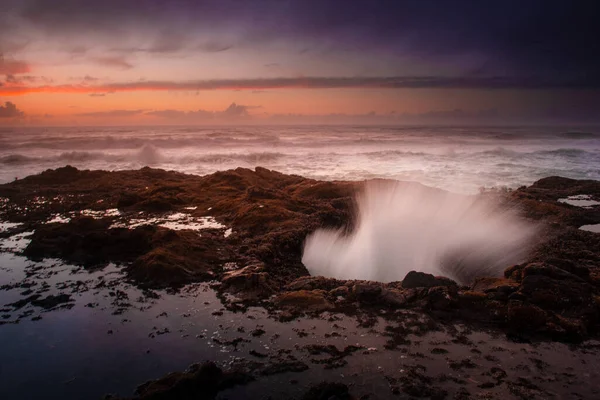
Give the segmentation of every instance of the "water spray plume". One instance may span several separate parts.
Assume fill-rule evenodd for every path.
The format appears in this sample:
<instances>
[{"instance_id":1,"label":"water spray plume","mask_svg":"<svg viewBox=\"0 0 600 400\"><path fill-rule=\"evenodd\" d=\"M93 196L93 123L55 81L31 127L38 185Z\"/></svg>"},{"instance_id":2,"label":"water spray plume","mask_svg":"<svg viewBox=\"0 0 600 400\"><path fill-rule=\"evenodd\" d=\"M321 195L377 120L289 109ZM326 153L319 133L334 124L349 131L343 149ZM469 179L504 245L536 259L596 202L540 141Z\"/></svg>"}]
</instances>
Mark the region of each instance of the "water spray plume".
<instances>
[{"instance_id":1,"label":"water spray plume","mask_svg":"<svg viewBox=\"0 0 600 400\"><path fill-rule=\"evenodd\" d=\"M349 233L342 230L319 229L307 237L302 261L312 275L320 275L342 279L355 279L374 280L386 282L402 280L409 271L413 270L446 276L462 283L467 283L477 276L499 276L505 268L524 259L533 241L537 228L530 223L519 218L516 211L502 206L492 198L485 196L465 196L423 186L419 184L384 181L374 181L366 184L363 191L357 197L357 214L353 230Z\"/></svg>"}]
</instances>

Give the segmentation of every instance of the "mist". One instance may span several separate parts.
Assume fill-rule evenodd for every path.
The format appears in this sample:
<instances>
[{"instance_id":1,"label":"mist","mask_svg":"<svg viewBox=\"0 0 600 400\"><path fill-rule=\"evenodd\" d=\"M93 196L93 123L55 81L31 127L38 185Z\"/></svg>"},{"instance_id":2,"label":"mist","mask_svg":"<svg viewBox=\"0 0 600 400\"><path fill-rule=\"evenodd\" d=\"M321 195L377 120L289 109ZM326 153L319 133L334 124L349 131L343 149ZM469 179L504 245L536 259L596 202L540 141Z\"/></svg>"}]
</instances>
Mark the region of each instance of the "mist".
<instances>
[{"instance_id":1,"label":"mist","mask_svg":"<svg viewBox=\"0 0 600 400\"><path fill-rule=\"evenodd\" d=\"M354 228L348 233L341 229L319 229L307 237L302 261L311 274L342 279L356 279L389 282L402 280L409 271L414 270L448 277L462 284L468 283L478 276L499 276L506 267L524 260L531 246L538 227L519 218L516 210L508 209L489 196L465 196L427 187L419 184L384 181L368 182L363 191L357 196Z\"/></svg>"}]
</instances>

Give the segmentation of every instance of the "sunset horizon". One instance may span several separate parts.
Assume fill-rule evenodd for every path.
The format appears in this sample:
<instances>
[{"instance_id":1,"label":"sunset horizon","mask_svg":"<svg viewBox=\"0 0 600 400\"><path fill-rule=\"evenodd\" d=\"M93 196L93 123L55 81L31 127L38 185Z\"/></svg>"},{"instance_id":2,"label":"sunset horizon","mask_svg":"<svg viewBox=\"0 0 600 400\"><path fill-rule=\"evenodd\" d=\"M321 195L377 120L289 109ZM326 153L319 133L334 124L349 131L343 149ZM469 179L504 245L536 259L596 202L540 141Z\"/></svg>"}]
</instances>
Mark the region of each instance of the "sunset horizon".
<instances>
[{"instance_id":1,"label":"sunset horizon","mask_svg":"<svg viewBox=\"0 0 600 400\"><path fill-rule=\"evenodd\" d=\"M309 123L329 118L341 123L353 123L353 119L373 123L438 123L599 123L600 88L598 52L582 47L598 31L591 19L594 4L551 2L537 8L535 1L525 6L518 2L490 5L462 1L432 9L429 2L353 2L349 8L337 2L260 1L251 3L233 0L209 2L151 0L133 3L107 1L92 6L83 2L63 0L54 2L6 0L0 19L0 125L48 125L191 124L261 122ZM570 22L560 30L553 28L564 19Z\"/></svg>"}]
</instances>

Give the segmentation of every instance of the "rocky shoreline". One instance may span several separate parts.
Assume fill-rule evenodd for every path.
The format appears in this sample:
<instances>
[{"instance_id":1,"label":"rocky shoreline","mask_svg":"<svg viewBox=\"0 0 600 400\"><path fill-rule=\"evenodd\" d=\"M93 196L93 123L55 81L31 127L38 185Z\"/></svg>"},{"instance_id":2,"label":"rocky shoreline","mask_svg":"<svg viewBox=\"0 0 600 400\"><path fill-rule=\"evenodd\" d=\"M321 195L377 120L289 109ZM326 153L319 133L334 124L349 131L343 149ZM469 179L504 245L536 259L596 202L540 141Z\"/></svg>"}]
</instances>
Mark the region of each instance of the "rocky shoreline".
<instances>
[{"instance_id":1,"label":"rocky shoreline","mask_svg":"<svg viewBox=\"0 0 600 400\"><path fill-rule=\"evenodd\" d=\"M348 281L311 276L301 262L303 241L309 233L322 226L352 230L355 194L363 182L322 182L259 168L230 170L202 177L147 168L135 171L82 171L67 166L0 186L1 220L12 224L0 233L0 239L33 231L23 254L33 260L53 258L94 270L111 263L122 265L128 281L145 290L166 289L174 292L190 283L208 282L228 311L241 312L256 306L266 309L271 318L281 322L340 313L354 318L367 330L379 318L396 323L385 332L387 351L402 351L409 335L446 330L458 322L472 328L490 329L519 342L555 341L581 343L598 337L600 310L600 234L578 228L600 224L600 205L579 207L563 200L582 195L594 201L600 200L600 182L549 177L513 191L488 191L479 196L497 196L505 207L518 208L523 218L542 223L543 229L535 248L526 262L506 268L503 277L478 277L466 284L414 271L398 282ZM266 364L239 363L227 371L211 363L196 366L185 373L175 374L141 387L137 394L144 399L181 398L212 398L221 390L269 375L269 371L304 371L304 366L293 360L270 360ZM406 395L434 398L446 398L417 367L409 379L390 384ZM351 398L347 387L332 384L317 386L307 392L305 398ZM327 356L324 365L334 367L352 353L366 349L327 347L309 350ZM69 302L66 297L31 294L23 303L51 309ZM200 227L196 230L185 229L185 225ZM452 340L461 340L457 333Z\"/></svg>"}]
</instances>

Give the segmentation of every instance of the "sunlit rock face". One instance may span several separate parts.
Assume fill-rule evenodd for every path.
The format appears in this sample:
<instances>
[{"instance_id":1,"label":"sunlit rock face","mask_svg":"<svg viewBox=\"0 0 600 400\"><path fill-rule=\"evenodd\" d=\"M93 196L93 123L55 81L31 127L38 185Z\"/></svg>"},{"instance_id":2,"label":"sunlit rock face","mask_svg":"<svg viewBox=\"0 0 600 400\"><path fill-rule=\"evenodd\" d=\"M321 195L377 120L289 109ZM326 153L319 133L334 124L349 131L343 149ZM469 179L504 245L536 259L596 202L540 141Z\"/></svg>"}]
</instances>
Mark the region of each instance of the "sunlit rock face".
<instances>
[{"instance_id":1,"label":"sunlit rock face","mask_svg":"<svg viewBox=\"0 0 600 400\"><path fill-rule=\"evenodd\" d=\"M522 260L526 256L537 228L520 219L514 210L502 208L493 200L487 197L458 195L416 184L382 181L368 183L357 199L357 213L355 227L349 234L339 230L319 229L307 237L302 260L311 274L346 279L376 280L385 282L402 280L409 271L414 270L445 276L464 283L482 275L499 275L504 268Z\"/></svg>"}]
</instances>

